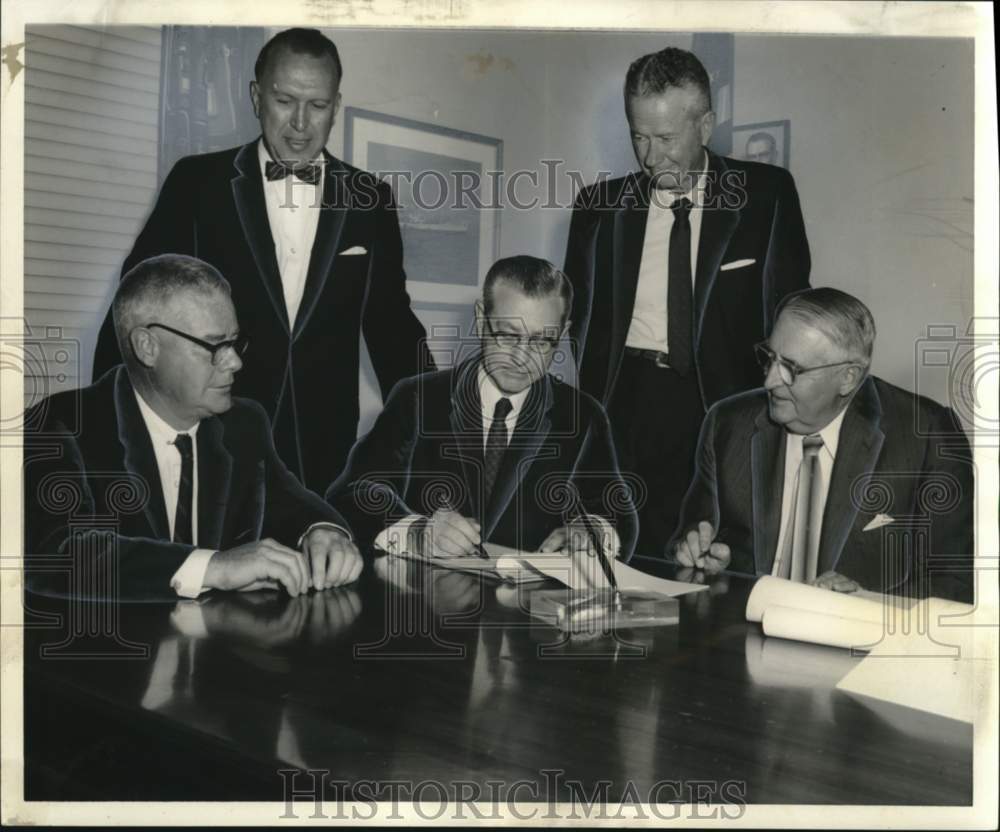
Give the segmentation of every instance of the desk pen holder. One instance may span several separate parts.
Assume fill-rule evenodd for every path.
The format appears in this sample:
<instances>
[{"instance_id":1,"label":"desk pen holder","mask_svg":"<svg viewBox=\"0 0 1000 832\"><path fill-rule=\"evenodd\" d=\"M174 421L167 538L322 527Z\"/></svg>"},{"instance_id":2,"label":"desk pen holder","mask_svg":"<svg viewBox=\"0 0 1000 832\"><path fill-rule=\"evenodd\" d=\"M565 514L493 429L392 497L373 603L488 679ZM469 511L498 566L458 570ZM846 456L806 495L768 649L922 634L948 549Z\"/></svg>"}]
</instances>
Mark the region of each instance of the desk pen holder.
<instances>
[{"instance_id":1,"label":"desk pen holder","mask_svg":"<svg viewBox=\"0 0 1000 832\"><path fill-rule=\"evenodd\" d=\"M657 593L634 590L617 592L611 589L585 590L560 589L534 591L530 598L530 614L566 632L576 632L601 630L609 632L619 629L673 625L679 622L679 603L677 599Z\"/></svg>"}]
</instances>

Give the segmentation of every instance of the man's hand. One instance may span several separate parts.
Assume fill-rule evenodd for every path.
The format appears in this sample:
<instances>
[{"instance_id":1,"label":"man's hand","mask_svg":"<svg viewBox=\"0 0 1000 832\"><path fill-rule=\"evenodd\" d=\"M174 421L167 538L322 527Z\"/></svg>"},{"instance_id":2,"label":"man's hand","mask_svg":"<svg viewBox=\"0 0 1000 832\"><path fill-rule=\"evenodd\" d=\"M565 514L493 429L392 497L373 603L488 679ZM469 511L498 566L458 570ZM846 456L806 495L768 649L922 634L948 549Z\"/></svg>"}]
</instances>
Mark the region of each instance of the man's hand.
<instances>
[{"instance_id":1,"label":"man's hand","mask_svg":"<svg viewBox=\"0 0 1000 832\"><path fill-rule=\"evenodd\" d=\"M310 586L309 568L304 555L269 538L222 551L215 552L209 560L203 580L203 587L210 589L246 591L283 586L290 595L295 596L307 592Z\"/></svg>"},{"instance_id":2,"label":"man's hand","mask_svg":"<svg viewBox=\"0 0 1000 832\"><path fill-rule=\"evenodd\" d=\"M311 529L302 541L302 550L311 565L312 586L319 590L343 585L355 581L361 573L363 562L358 549L341 530L321 526Z\"/></svg>"},{"instance_id":3,"label":"man's hand","mask_svg":"<svg viewBox=\"0 0 1000 832\"><path fill-rule=\"evenodd\" d=\"M856 592L862 588L859 584L843 575L831 570L824 573L816 578L813 584L818 587L831 590L836 592L849 593Z\"/></svg>"},{"instance_id":4,"label":"man's hand","mask_svg":"<svg viewBox=\"0 0 1000 832\"><path fill-rule=\"evenodd\" d=\"M423 552L424 556L447 558L473 555L481 542L480 533L480 524L473 519L464 517L457 512L446 509L438 509L429 519L424 529Z\"/></svg>"},{"instance_id":5,"label":"man's hand","mask_svg":"<svg viewBox=\"0 0 1000 832\"><path fill-rule=\"evenodd\" d=\"M595 528L593 535L585 522L578 520L564 526L556 528L539 547L539 552L566 554L568 558L568 585L574 588L608 588L610 584L600 560L600 555L597 549L600 538L594 539L599 533ZM609 552L606 547L604 554L613 562L615 553Z\"/></svg>"},{"instance_id":6,"label":"man's hand","mask_svg":"<svg viewBox=\"0 0 1000 832\"><path fill-rule=\"evenodd\" d=\"M592 554L596 556L597 552L594 537L600 535L596 528L593 536L583 521L574 521L571 523L553 530L539 547L539 552L559 552ZM611 556L606 548L605 553Z\"/></svg>"},{"instance_id":7,"label":"man's hand","mask_svg":"<svg viewBox=\"0 0 1000 832\"><path fill-rule=\"evenodd\" d=\"M723 543L714 542L716 532L711 523L701 520L697 530L688 531L687 537L678 544L675 553L678 563L682 566L702 569L709 574L718 573L727 567L731 558L731 554L729 546Z\"/></svg>"}]
</instances>

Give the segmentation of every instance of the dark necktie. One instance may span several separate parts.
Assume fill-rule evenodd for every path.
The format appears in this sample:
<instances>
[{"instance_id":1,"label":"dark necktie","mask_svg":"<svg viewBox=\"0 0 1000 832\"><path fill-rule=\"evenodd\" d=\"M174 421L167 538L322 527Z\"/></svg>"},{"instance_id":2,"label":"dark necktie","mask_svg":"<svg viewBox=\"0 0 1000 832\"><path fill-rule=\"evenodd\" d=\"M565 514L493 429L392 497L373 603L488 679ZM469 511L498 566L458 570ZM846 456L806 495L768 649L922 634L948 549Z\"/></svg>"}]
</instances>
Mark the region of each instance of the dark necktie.
<instances>
[{"instance_id":1,"label":"dark necktie","mask_svg":"<svg viewBox=\"0 0 1000 832\"><path fill-rule=\"evenodd\" d=\"M505 420L512 410L512 404L508 398L501 398L495 405L492 422L487 437L484 455L484 483L482 504L485 508L488 504L507 445L508 439L508 434Z\"/></svg>"},{"instance_id":2,"label":"dark necktie","mask_svg":"<svg viewBox=\"0 0 1000 832\"><path fill-rule=\"evenodd\" d=\"M315 185L319 182L322 171L321 164L307 164L295 167L279 162L270 160L265 162L265 175L268 181L280 180L292 175L304 182Z\"/></svg>"},{"instance_id":3,"label":"dark necktie","mask_svg":"<svg viewBox=\"0 0 1000 832\"><path fill-rule=\"evenodd\" d=\"M679 198L672 206L674 218L670 236L668 262L668 296L667 301L669 366L682 375L686 375L692 367L693 343L693 309L691 255L691 231L689 217L692 204L687 198Z\"/></svg>"},{"instance_id":4,"label":"dark necktie","mask_svg":"<svg viewBox=\"0 0 1000 832\"><path fill-rule=\"evenodd\" d=\"M174 524L173 542L193 544L192 518L193 486L193 449L191 436L187 434L177 434L174 443L181 457L182 462Z\"/></svg>"}]
</instances>

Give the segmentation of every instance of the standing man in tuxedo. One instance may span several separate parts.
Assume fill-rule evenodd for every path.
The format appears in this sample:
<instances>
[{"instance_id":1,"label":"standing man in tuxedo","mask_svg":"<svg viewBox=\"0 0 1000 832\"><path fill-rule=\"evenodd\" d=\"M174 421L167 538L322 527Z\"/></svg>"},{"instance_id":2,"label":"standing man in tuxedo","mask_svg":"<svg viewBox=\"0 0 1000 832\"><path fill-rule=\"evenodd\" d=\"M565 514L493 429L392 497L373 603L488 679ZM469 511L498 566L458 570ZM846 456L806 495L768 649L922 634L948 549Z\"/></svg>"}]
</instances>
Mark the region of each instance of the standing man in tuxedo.
<instances>
[{"instance_id":1,"label":"standing man in tuxedo","mask_svg":"<svg viewBox=\"0 0 1000 832\"><path fill-rule=\"evenodd\" d=\"M528 551L574 551L593 556L600 544L608 556L627 560L632 554L636 532L635 513L619 470L605 411L593 398L547 374L561 339L568 329L573 290L565 276L549 262L529 255L500 259L488 272L475 312L480 349L452 368L404 380L395 387L370 432L356 442L345 471L326 497L348 519L359 540L392 552L398 548L438 557L468 556L484 541Z\"/></svg>"},{"instance_id":2,"label":"standing man in tuxedo","mask_svg":"<svg viewBox=\"0 0 1000 832\"><path fill-rule=\"evenodd\" d=\"M208 590L243 590L282 586L292 595L354 581L363 563L341 516L324 501L301 485L276 455L268 420L259 403L232 396L248 341L239 327L228 284L213 266L185 255L162 255L139 263L120 282L112 307L115 331L126 362L86 389L61 392L42 401L25 415L25 460L26 568L29 588L52 592L65 592L65 572L72 572L69 592L136 600L198 596Z\"/></svg>"},{"instance_id":3,"label":"standing man in tuxedo","mask_svg":"<svg viewBox=\"0 0 1000 832\"><path fill-rule=\"evenodd\" d=\"M423 328L410 308L402 262L402 240L389 186L333 157L324 149L340 105L341 62L335 45L315 29L289 29L278 34L261 49L250 90L262 137L244 146L180 160L166 178L156 204L122 270L160 253L184 253L206 260L228 276L241 327L254 344L233 392L260 402L271 419L278 454L305 485L321 494L339 473L356 436L359 413L359 342L362 331L384 396L399 379L433 367ZM95 379L121 360L109 315L100 334L94 365Z\"/></svg>"},{"instance_id":4,"label":"standing man in tuxedo","mask_svg":"<svg viewBox=\"0 0 1000 832\"><path fill-rule=\"evenodd\" d=\"M759 384L752 348L770 329L776 305L785 294L808 285L810 256L793 177L781 168L720 157L706 149L714 124L708 74L695 56L686 50L670 48L638 58L629 68L624 86L625 110L640 172L585 188L575 203L564 269L576 290L570 334L578 362L580 387L606 405L624 470L636 473L646 484L640 507L639 554L662 554L677 521L680 504L691 474L697 434L707 408L716 400Z\"/></svg>"},{"instance_id":5,"label":"standing man in tuxedo","mask_svg":"<svg viewBox=\"0 0 1000 832\"><path fill-rule=\"evenodd\" d=\"M869 375L876 329L870 311L857 299L836 289L820 288L794 293L783 302L770 338L756 347L765 376L764 388L742 393L717 403L708 413L699 440L696 472L686 497L675 552L679 563L711 572L727 567L746 574L767 574L847 592L862 589L918 595L930 594L972 601L973 479L969 444L952 410Z\"/></svg>"}]
</instances>

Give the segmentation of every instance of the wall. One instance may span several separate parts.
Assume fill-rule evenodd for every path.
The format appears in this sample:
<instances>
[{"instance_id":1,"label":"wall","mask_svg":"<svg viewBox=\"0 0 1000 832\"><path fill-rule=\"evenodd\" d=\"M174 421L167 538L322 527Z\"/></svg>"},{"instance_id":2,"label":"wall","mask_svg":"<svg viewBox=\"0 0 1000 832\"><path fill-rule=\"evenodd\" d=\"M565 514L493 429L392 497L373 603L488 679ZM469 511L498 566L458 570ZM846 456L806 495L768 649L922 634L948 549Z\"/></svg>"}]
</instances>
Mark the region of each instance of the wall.
<instances>
[{"instance_id":1,"label":"wall","mask_svg":"<svg viewBox=\"0 0 1000 832\"><path fill-rule=\"evenodd\" d=\"M25 393L29 404L46 394L89 383L96 333L107 305L108 293L156 195L156 181L161 29L157 28L121 27L31 26L26 33L24 235L24 310L27 326Z\"/></svg>"},{"instance_id":2,"label":"wall","mask_svg":"<svg viewBox=\"0 0 1000 832\"><path fill-rule=\"evenodd\" d=\"M924 368L914 377L915 351L929 324L947 324L964 333L973 313L973 48L971 40L736 36L734 120L737 124L787 118L791 120L791 168L798 186L813 257L812 285L833 285L858 296L871 307L879 330L873 371L896 384L923 392L944 403L950 399L946 374L939 368Z\"/></svg>"}]
</instances>

